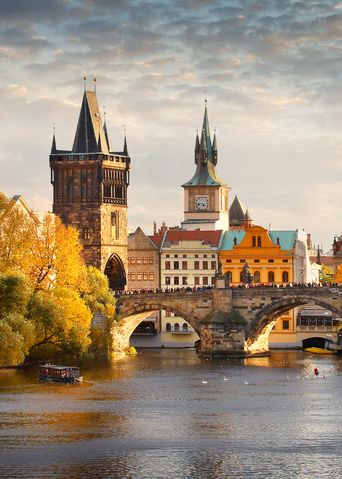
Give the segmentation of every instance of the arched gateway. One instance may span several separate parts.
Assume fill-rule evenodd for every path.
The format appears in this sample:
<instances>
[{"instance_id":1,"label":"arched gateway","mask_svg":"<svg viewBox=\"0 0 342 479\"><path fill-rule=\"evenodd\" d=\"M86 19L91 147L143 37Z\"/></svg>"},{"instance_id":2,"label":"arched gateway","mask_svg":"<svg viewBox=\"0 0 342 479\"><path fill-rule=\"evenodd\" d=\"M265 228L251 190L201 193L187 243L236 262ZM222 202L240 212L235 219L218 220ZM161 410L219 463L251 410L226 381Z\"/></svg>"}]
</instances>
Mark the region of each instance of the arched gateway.
<instances>
[{"instance_id":1,"label":"arched gateway","mask_svg":"<svg viewBox=\"0 0 342 479\"><path fill-rule=\"evenodd\" d=\"M121 338L119 343L128 346L129 337L137 325L147 317L153 310L168 309L183 317L196 331L200 335L201 343L200 353L204 355L233 356L242 356L268 353L268 335L279 316L296 307L306 304L314 304L323 307L342 319L342 287L334 288L316 288L282 288L238 289L216 289L201 291L186 291L122 295L118 301L118 308L120 312L121 320L115 327L113 333L114 337Z\"/></svg>"},{"instance_id":2,"label":"arched gateway","mask_svg":"<svg viewBox=\"0 0 342 479\"><path fill-rule=\"evenodd\" d=\"M115 253L110 256L105 267L104 273L108 277L110 290L118 291L122 291L126 284L126 275L124 266L122 261L120 257Z\"/></svg>"}]
</instances>

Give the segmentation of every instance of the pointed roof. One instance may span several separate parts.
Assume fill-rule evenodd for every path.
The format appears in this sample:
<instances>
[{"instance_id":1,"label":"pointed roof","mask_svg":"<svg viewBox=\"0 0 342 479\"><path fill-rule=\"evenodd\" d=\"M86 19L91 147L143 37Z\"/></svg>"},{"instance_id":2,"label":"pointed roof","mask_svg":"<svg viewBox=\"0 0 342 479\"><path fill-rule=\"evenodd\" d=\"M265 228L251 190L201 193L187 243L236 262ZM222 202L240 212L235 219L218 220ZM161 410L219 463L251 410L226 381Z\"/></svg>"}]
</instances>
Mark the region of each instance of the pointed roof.
<instances>
[{"instance_id":1,"label":"pointed roof","mask_svg":"<svg viewBox=\"0 0 342 479\"><path fill-rule=\"evenodd\" d=\"M108 151L110 151L110 144L108 134L106 122L105 120L104 123L103 128L104 132L107 145Z\"/></svg>"},{"instance_id":2,"label":"pointed roof","mask_svg":"<svg viewBox=\"0 0 342 479\"><path fill-rule=\"evenodd\" d=\"M243 207L238 198L236 194L235 197L229 209L229 222L230 226L238 226L242 224L246 218L245 217L246 213L246 209Z\"/></svg>"},{"instance_id":3,"label":"pointed roof","mask_svg":"<svg viewBox=\"0 0 342 479\"><path fill-rule=\"evenodd\" d=\"M124 143L123 154L126 156L128 156L128 152L127 143L126 134L124 137Z\"/></svg>"},{"instance_id":4,"label":"pointed roof","mask_svg":"<svg viewBox=\"0 0 342 479\"><path fill-rule=\"evenodd\" d=\"M318 246L317 251L317 256L316 263L320 265L321 263L321 258L320 249Z\"/></svg>"},{"instance_id":5,"label":"pointed roof","mask_svg":"<svg viewBox=\"0 0 342 479\"><path fill-rule=\"evenodd\" d=\"M75 153L82 153L97 152L108 153L109 152L104 130L102 126L100 112L97 100L96 93L91 91L85 91L84 94L76 132L72 151ZM99 145L101 145L101 149L99 152Z\"/></svg>"},{"instance_id":6,"label":"pointed roof","mask_svg":"<svg viewBox=\"0 0 342 479\"><path fill-rule=\"evenodd\" d=\"M217 162L217 156L214 158L213 150L211 141L207 105L205 107L201 137L198 152L196 149L197 147L198 135L196 139L195 156L195 163L197 166L195 174L191 180L181 186L196 186L200 185L215 186L226 186L223 180L218 177L217 175L215 166Z\"/></svg>"},{"instance_id":7,"label":"pointed roof","mask_svg":"<svg viewBox=\"0 0 342 479\"><path fill-rule=\"evenodd\" d=\"M213 151L217 151L217 146L216 131L214 134L212 148Z\"/></svg>"},{"instance_id":8,"label":"pointed roof","mask_svg":"<svg viewBox=\"0 0 342 479\"><path fill-rule=\"evenodd\" d=\"M56 154L57 152L56 144L55 133L53 133L53 137L51 149L51 154Z\"/></svg>"},{"instance_id":9,"label":"pointed roof","mask_svg":"<svg viewBox=\"0 0 342 479\"><path fill-rule=\"evenodd\" d=\"M250 216L249 211L250 210L246 209L245 216L245 220L251 221L252 220Z\"/></svg>"}]
</instances>

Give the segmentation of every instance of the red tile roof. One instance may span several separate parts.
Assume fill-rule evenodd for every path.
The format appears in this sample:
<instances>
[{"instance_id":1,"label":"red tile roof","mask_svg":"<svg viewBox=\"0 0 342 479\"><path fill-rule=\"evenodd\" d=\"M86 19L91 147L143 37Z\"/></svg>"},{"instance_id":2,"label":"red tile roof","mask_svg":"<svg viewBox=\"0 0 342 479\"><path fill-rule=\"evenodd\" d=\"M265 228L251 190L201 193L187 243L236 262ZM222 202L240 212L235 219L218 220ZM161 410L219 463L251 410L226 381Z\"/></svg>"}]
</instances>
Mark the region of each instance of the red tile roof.
<instances>
[{"instance_id":1,"label":"red tile roof","mask_svg":"<svg viewBox=\"0 0 342 479\"><path fill-rule=\"evenodd\" d=\"M164 236L164 232L163 232L152 235L149 235L149 237L159 249L160 247Z\"/></svg>"},{"instance_id":2,"label":"red tile roof","mask_svg":"<svg viewBox=\"0 0 342 479\"><path fill-rule=\"evenodd\" d=\"M321 255L320 259L322 265L331 266L334 264L333 256L325 256ZM310 262L313 263L317 263L317 256L310 256Z\"/></svg>"},{"instance_id":3,"label":"red tile roof","mask_svg":"<svg viewBox=\"0 0 342 479\"><path fill-rule=\"evenodd\" d=\"M181 241L201 241L205 244L218 247L220 240L222 232L221 230L213 231L196 230L192 231L182 230L168 230L167 234L165 238L164 245L167 243L171 244L178 243Z\"/></svg>"}]
</instances>

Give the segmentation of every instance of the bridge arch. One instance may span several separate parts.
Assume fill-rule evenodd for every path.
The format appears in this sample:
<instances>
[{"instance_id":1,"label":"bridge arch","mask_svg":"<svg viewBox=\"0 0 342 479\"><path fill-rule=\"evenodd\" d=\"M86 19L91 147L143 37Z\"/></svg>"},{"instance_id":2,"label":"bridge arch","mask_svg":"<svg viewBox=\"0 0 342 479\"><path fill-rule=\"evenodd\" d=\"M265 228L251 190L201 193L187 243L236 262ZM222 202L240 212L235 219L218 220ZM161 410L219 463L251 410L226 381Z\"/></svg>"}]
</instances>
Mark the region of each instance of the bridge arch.
<instances>
[{"instance_id":1,"label":"bridge arch","mask_svg":"<svg viewBox=\"0 0 342 479\"><path fill-rule=\"evenodd\" d=\"M137 326L153 312L161 310L167 310L173 313L177 316L181 317L199 334L200 329L200 325L198 320L184 311L172 305L166 303L162 302L153 302L153 304L147 303L139 303L139 305L133 306L127 309L121 316L121 321L125 324L128 329L131 329L131 334ZM142 318L140 320L137 318Z\"/></svg>"},{"instance_id":2,"label":"bridge arch","mask_svg":"<svg viewBox=\"0 0 342 479\"><path fill-rule=\"evenodd\" d=\"M297 307L309 304L313 304L319 306L328 310L339 317L342 317L342 311L340 308L333 306L330 302L320 298L304 295L296 296L287 296L264 306L256 314L255 319L251 321L246 332L246 338L245 349L250 353L257 352L268 351L268 338L270 333L279 317L291 310Z\"/></svg>"}]
</instances>

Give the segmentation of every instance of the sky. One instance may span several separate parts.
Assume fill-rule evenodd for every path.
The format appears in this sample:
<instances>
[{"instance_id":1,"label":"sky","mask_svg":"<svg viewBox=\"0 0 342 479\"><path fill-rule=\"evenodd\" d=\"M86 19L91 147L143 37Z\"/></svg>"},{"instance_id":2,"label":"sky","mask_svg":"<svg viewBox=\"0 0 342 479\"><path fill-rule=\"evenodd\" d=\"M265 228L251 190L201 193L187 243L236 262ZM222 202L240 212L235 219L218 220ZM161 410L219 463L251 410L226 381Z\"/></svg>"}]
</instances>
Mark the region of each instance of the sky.
<instances>
[{"instance_id":1,"label":"sky","mask_svg":"<svg viewBox=\"0 0 342 479\"><path fill-rule=\"evenodd\" d=\"M56 131L57 148L71 150L83 93L83 76L87 75L87 89L93 89L92 77L96 74L99 105L105 111L112 150L122 150L125 124L131 163L131 183L128 194L130 230L140 226L150 235L153 221L178 226L183 218L183 185L195 172L194 151L196 130L202 127L205 97L207 99L211 134L216 127L218 146L218 174L231 187L230 204L236 194L256 224L275 229L304 229L312 234L314 244L323 244L324 251L330 249L333 238L342 231L342 1L248 0L1 0L0 31L0 190L9 195L21 194L34 210L51 210L52 188L50 184L49 157L54 123Z\"/></svg>"}]
</instances>

